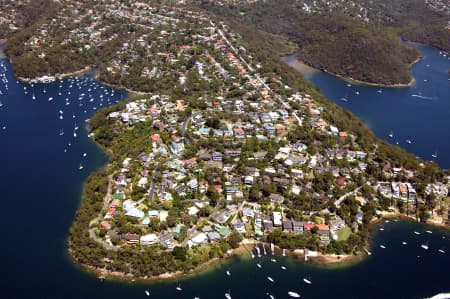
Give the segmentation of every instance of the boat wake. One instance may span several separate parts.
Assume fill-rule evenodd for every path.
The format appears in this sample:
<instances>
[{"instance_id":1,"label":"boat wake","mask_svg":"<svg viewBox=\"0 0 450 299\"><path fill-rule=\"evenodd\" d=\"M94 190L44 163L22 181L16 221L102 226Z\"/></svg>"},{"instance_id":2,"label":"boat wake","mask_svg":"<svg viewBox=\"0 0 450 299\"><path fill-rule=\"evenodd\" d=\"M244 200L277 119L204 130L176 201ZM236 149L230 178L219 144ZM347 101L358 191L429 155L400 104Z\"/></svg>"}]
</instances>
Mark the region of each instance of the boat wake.
<instances>
[{"instance_id":1,"label":"boat wake","mask_svg":"<svg viewBox=\"0 0 450 299\"><path fill-rule=\"evenodd\" d=\"M410 95L413 97L416 97L422 99L432 100L434 98L425 96L414 94Z\"/></svg>"}]
</instances>

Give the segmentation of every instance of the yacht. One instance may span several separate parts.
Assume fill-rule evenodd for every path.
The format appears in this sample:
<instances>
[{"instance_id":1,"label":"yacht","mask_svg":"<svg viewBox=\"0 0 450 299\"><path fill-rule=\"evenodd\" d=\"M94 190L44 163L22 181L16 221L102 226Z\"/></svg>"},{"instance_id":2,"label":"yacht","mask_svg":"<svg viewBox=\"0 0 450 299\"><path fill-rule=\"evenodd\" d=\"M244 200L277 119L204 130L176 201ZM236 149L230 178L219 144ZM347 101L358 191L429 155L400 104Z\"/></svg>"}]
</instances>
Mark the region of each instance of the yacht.
<instances>
[{"instance_id":1,"label":"yacht","mask_svg":"<svg viewBox=\"0 0 450 299\"><path fill-rule=\"evenodd\" d=\"M53 97L49 97L48 100L48 101L52 101L53 99Z\"/></svg>"},{"instance_id":2,"label":"yacht","mask_svg":"<svg viewBox=\"0 0 450 299\"><path fill-rule=\"evenodd\" d=\"M83 168L82 164L79 165L79 170L82 170Z\"/></svg>"},{"instance_id":3,"label":"yacht","mask_svg":"<svg viewBox=\"0 0 450 299\"><path fill-rule=\"evenodd\" d=\"M86 157L87 155L87 153L83 153L83 157Z\"/></svg>"},{"instance_id":4,"label":"yacht","mask_svg":"<svg viewBox=\"0 0 450 299\"><path fill-rule=\"evenodd\" d=\"M380 245L380 248L385 249L386 247L384 245Z\"/></svg>"},{"instance_id":5,"label":"yacht","mask_svg":"<svg viewBox=\"0 0 450 299\"><path fill-rule=\"evenodd\" d=\"M412 143L410 139L406 139L406 141L405 139L406 143L411 144Z\"/></svg>"},{"instance_id":6,"label":"yacht","mask_svg":"<svg viewBox=\"0 0 450 299\"><path fill-rule=\"evenodd\" d=\"M177 291L182 291L182 289L179 283L176 288Z\"/></svg>"},{"instance_id":7,"label":"yacht","mask_svg":"<svg viewBox=\"0 0 450 299\"><path fill-rule=\"evenodd\" d=\"M231 298L231 293L229 290L226 294L225 292L225 298L227 299L231 299L232 297Z\"/></svg>"},{"instance_id":8,"label":"yacht","mask_svg":"<svg viewBox=\"0 0 450 299\"><path fill-rule=\"evenodd\" d=\"M359 91L356 91L355 94L358 95L360 94Z\"/></svg>"},{"instance_id":9,"label":"yacht","mask_svg":"<svg viewBox=\"0 0 450 299\"><path fill-rule=\"evenodd\" d=\"M420 235L420 232L414 231L414 234L419 235Z\"/></svg>"},{"instance_id":10,"label":"yacht","mask_svg":"<svg viewBox=\"0 0 450 299\"><path fill-rule=\"evenodd\" d=\"M260 268L262 268L262 265L258 263L257 262L257 267Z\"/></svg>"},{"instance_id":11,"label":"yacht","mask_svg":"<svg viewBox=\"0 0 450 299\"><path fill-rule=\"evenodd\" d=\"M145 292L146 296L150 296L150 292L147 290L145 290Z\"/></svg>"},{"instance_id":12,"label":"yacht","mask_svg":"<svg viewBox=\"0 0 450 299\"><path fill-rule=\"evenodd\" d=\"M36 98L37 97L33 94L35 93L32 94L32 99L35 100Z\"/></svg>"},{"instance_id":13,"label":"yacht","mask_svg":"<svg viewBox=\"0 0 450 299\"><path fill-rule=\"evenodd\" d=\"M270 282L274 282L273 277L272 279L269 275L267 278Z\"/></svg>"},{"instance_id":14,"label":"yacht","mask_svg":"<svg viewBox=\"0 0 450 299\"><path fill-rule=\"evenodd\" d=\"M427 230L424 232L431 234L432 234L432 231L431 230Z\"/></svg>"},{"instance_id":15,"label":"yacht","mask_svg":"<svg viewBox=\"0 0 450 299\"><path fill-rule=\"evenodd\" d=\"M391 138L393 138L393 131L392 131L387 135Z\"/></svg>"},{"instance_id":16,"label":"yacht","mask_svg":"<svg viewBox=\"0 0 450 299\"><path fill-rule=\"evenodd\" d=\"M407 245L407 242L403 241L402 244L403 245Z\"/></svg>"},{"instance_id":17,"label":"yacht","mask_svg":"<svg viewBox=\"0 0 450 299\"><path fill-rule=\"evenodd\" d=\"M276 259L271 259L272 262L276 263L277 262Z\"/></svg>"},{"instance_id":18,"label":"yacht","mask_svg":"<svg viewBox=\"0 0 450 299\"><path fill-rule=\"evenodd\" d=\"M307 278L303 278L303 281L308 284L312 284L312 282L308 279Z\"/></svg>"},{"instance_id":19,"label":"yacht","mask_svg":"<svg viewBox=\"0 0 450 299\"><path fill-rule=\"evenodd\" d=\"M281 269L286 270L287 268L285 266L281 266Z\"/></svg>"},{"instance_id":20,"label":"yacht","mask_svg":"<svg viewBox=\"0 0 450 299\"><path fill-rule=\"evenodd\" d=\"M371 254L371 252L365 248L364 249L364 250L367 254L368 255L370 256Z\"/></svg>"},{"instance_id":21,"label":"yacht","mask_svg":"<svg viewBox=\"0 0 450 299\"><path fill-rule=\"evenodd\" d=\"M290 297L299 298L300 298L300 294L297 293L292 291L289 291L288 294Z\"/></svg>"},{"instance_id":22,"label":"yacht","mask_svg":"<svg viewBox=\"0 0 450 299\"><path fill-rule=\"evenodd\" d=\"M429 249L428 242L426 244L422 244L421 246L424 250L428 250Z\"/></svg>"},{"instance_id":23,"label":"yacht","mask_svg":"<svg viewBox=\"0 0 450 299\"><path fill-rule=\"evenodd\" d=\"M226 273L229 277L231 274L229 270L227 270Z\"/></svg>"},{"instance_id":24,"label":"yacht","mask_svg":"<svg viewBox=\"0 0 450 299\"><path fill-rule=\"evenodd\" d=\"M443 254L445 254L446 253L444 248L442 248L437 251Z\"/></svg>"}]
</instances>

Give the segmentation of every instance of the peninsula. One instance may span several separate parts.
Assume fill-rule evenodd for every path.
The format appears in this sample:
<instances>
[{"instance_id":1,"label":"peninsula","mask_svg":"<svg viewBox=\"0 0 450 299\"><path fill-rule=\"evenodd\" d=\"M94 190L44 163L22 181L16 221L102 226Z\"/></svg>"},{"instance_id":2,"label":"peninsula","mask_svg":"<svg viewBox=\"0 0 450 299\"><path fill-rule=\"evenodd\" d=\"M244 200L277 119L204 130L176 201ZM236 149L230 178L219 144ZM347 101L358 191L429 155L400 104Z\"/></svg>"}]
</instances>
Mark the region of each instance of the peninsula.
<instances>
[{"instance_id":1,"label":"peninsula","mask_svg":"<svg viewBox=\"0 0 450 299\"><path fill-rule=\"evenodd\" d=\"M288 250L304 250L332 255L361 255L369 241L371 223L388 212L406 215L422 222L430 220L448 226L449 174L433 162L420 160L401 149L378 139L353 115L328 101L306 80L276 57L266 44L277 43L279 37L219 20L208 12L189 4L165 5L158 1L89 2L83 1L47 1L58 8L54 13L7 34L6 53L12 60L15 71L25 78L52 76L93 66L100 81L139 92L122 102L99 111L89 122L90 136L111 155L108 165L90 176L85 185L82 201L70 231L68 250L77 262L102 274L135 279L168 278L186 273L226 256L228 252L244 243L267 242ZM27 10L8 0L6 7L18 16Z\"/></svg>"}]
</instances>

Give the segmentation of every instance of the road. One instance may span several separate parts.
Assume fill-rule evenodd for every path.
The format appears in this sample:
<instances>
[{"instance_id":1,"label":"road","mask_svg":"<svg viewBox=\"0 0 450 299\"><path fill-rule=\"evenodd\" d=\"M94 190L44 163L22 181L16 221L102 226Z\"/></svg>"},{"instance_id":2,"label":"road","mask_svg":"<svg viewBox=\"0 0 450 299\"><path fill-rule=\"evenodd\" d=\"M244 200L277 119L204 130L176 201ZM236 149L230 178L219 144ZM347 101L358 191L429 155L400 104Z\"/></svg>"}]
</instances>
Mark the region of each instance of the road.
<instances>
[{"instance_id":1,"label":"road","mask_svg":"<svg viewBox=\"0 0 450 299\"><path fill-rule=\"evenodd\" d=\"M181 134L182 136L186 141L189 145L192 144L192 140L191 139L186 133L187 127L190 120L194 117L201 114L201 112L197 112L197 113L192 114L186 118L186 120L182 123L181 128Z\"/></svg>"}]
</instances>

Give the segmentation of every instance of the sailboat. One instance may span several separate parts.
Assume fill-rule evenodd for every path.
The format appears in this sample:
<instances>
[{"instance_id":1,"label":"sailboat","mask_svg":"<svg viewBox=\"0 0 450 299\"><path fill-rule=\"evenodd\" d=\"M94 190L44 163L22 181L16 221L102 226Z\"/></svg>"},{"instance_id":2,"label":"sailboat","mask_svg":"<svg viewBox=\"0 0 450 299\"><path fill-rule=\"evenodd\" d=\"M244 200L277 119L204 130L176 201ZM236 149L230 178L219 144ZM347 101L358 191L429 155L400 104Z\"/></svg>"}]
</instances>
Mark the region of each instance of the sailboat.
<instances>
[{"instance_id":1,"label":"sailboat","mask_svg":"<svg viewBox=\"0 0 450 299\"><path fill-rule=\"evenodd\" d=\"M176 288L177 291L182 291L181 285L179 283Z\"/></svg>"},{"instance_id":2,"label":"sailboat","mask_svg":"<svg viewBox=\"0 0 450 299\"><path fill-rule=\"evenodd\" d=\"M231 298L231 293L229 290L226 294L225 292L225 298L227 299L231 299L232 297Z\"/></svg>"},{"instance_id":3,"label":"sailboat","mask_svg":"<svg viewBox=\"0 0 450 299\"><path fill-rule=\"evenodd\" d=\"M36 98L34 92L32 95L32 99L35 100Z\"/></svg>"},{"instance_id":4,"label":"sailboat","mask_svg":"<svg viewBox=\"0 0 450 299\"><path fill-rule=\"evenodd\" d=\"M425 243L427 244L422 244L421 246L424 250L428 250L429 249L428 242Z\"/></svg>"},{"instance_id":5,"label":"sailboat","mask_svg":"<svg viewBox=\"0 0 450 299\"><path fill-rule=\"evenodd\" d=\"M407 142L405 143L411 144L413 142L409 139L404 140Z\"/></svg>"},{"instance_id":6,"label":"sailboat","mask_svg":"<svg viewBox=\"0 0 450 299\"><path fill-rule=\"evenodd\" d=\"M391 138L393 138L393 131L390 131L391 132L387 135Z\"/></svg>"},{"instance_id":7,"label":"sailboat","mask_svg":"<svg viewBox=\"0 0 450 299\"><path fill-rule=\"evenodd\" d=\"M436 152L430 156L434 157L432 158L437 158L438 156L437 152Z\"/></svg>"},{"instance_id":8,"label":"sailboat","mask_svg":"<svg viewBox=\"0 0 450 299\"><path fill-rule=\"evenodd\" d=\"M80 170L82 170L84 168L80 162L79 169Z\"/></svg>"}]
</instances>

